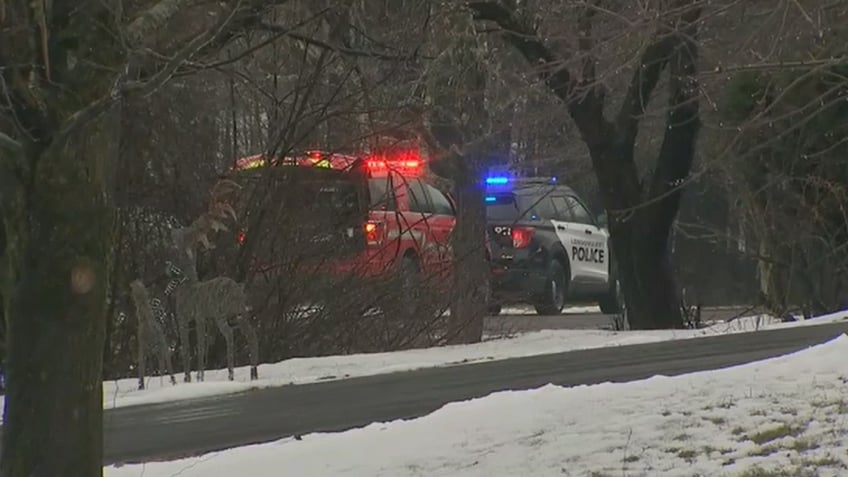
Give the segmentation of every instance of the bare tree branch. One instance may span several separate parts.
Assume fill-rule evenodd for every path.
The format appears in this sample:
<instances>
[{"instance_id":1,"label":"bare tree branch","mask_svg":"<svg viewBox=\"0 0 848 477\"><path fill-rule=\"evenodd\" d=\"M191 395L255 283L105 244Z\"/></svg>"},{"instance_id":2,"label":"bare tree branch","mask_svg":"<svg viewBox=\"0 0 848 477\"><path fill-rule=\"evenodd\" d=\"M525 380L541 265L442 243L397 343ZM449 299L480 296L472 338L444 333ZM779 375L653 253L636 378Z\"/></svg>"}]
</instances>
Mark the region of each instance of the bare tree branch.
<instances>
[{"instance_id":1,"label":"bare tree branch","mask_svg":"<svg viewBox=\"0 0 848 477\"><path fill-rule=\"evenodd\" d=\"M475 20L495 22L500 28L505 40L520 52L530 64L539 67L538 74L558 97L569 105L574 102L573 93L576 83L570 72L562 64L562 60L555 55L539 38L533 28L518 19L515 11L496 1L487 2L468 2L468 8L472 11Z\"/></svg>"},{"instance_id":2,"label":"bare tree branch","mask_svg":"<svg viewBox=\"0 0 848 477\"><path fill-rule=\"evenodd\" d=\"M669 111L667 115L667 125L649 192L649 198L665 195L671 191L675 191L668 199L674 206L657 207L657 227L671 227L676 216L682 190L678 187L688 176L694 159L696 138L700 127L696 63L698 55L698 47L693 38L694 31L690 34L680 33L676 35L680 40L670 64L670 86ZM700 14L700 8L695 8L693 14L686 19L688 23L687 30L692 29Z\"/></svg>"},{"instance_id":3,"label":"bare tree branch","mask_svg":"<svg viewBox=\"0 0 848 477\"><path fill-rule=\"evenodd\" d=\"M515 11L497 1L488 2L468 2L468 8L472 10L475 19L495 22L499 26L506 41L517 50L532 65L536 67L537 75L544 81L554 94L565 103L581 134L582 138L590 150L602 147L611 129L611 125L604 116L604 92L597 84L578 80L564 65L565 60L553 52L539 37L534 29L519 19ZM587 8L582 14L581 29L588 29L592 15L591 10ZM592 66L584 64L586 74L594 74ZM590 43L583 39L580 46L587 48Z\"/></svg>"},{"instance_id":4,"label":"bare tree branch","mask_svg":"<svg viewBox=\"0 0 848 477\"><path fill-rule=\"evenodd\" d=\"M342 54L351 56L372 58L390 61L407 61L414 58L416 54L405 55L401 56L382 53L374 51L360 50L332 44L324 41L301 34L293 32L292 29L282 26L263 22L258 26L262 29L289 37L309 45L336 52ZM433 59L431 57L424 59Z\"/></svg>"},{"instance_id":5,"label":"bare tree branch","mask_svg":"<svg viewBox=\"0 0 848 477\"><path fill-rule=\"evenodd\" d=\"M208 45L224 32L238 11L236 6L227 17L221 19L214 28L199 34L171 58L168 63L147 80L127 82L123 73L116 78L113 88L97 101L78 111L65 121L65 125L60 132L59 140L66 138L77 128L108 110L121 96L130 94L143 95L149 94L162 86L170 80L176 70L194 55ZM155 16L156 19L162 16Z\"/></svg>"},{"instance_id":6,"label":"bare tree branch","mask_svg":"<svg viewBox=\"0 0 848 477\"><path fill-rule=\"evenodd\" d=\"M661 74L667 65L672 52L679 41L669 33L666 28L661 28L662 31L658 32L643 53L633 75L623 102L615 121L616 127L621 136L622 146L627 148L630 154L632 155L638 130L638 126L658 82Z\"/></svg>"},{"instance_id":7,"label":"bare tree branch","mask_svg":"<svg viewBox=\"0 0 848 477\"><path fill-rule=\"evenodd\" d=\"M128 43L131 47L137 47L142 44L144 40L160 29L167 25L169 21L183 9L193 5L198 0L161 0L140 15L127 26L125 30L125 36Z\"/></svg>"}]
</instances>

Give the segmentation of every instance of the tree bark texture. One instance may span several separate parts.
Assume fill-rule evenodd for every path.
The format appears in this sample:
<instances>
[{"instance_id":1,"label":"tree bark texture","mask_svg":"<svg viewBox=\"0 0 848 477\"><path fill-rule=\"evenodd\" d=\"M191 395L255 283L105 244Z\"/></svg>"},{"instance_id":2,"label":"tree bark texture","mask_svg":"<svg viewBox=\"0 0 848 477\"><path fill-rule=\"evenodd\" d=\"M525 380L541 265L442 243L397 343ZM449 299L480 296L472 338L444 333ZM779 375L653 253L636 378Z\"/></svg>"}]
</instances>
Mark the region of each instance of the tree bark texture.
<instances>
[{"instance_id":1,"label":"tree bark texture","mask_svg":"<svg viewBox=\"0 0 848 477\"><path fill-rule=\"evenodd\" d=\"M452 181L457 208L457 217L452 239L454 260L453 273L453 291L450 304L451 322L448 338L449 343L469 343L482 341L483 322L487 312L489 288L488 267L484 246L485 234L485 210L482 178L486 163L487 126L488 116L485 103L487 83L487 73L482 56L483 46L467 31L449 46L444 76L431 78L430 98L433 106L428 117L428 132L443 151L449 151L441 160L431 163L431 171ZM457 25L470 25L470 17L456 18Z\"/></svg>"},{"instance_id":2,"label":"tree bark texture","mask_svg":"<svg viewBox=\"0 0 848 477\"><path fill-rule=\"evenodd\" d=\"M103 134L92 123L79 131L84 141L27 152L28 162L34 165L32 180L19 189L14 206L5 216L8 241L4 265L8 296L8 335L7 376L8 390L5 400L0 477L102 476L102 351L104 343L106 304L113 236L113 212L106 195L106 180L99 165L109 152Z\"/></svg>"},{"instance_id":3,"label":"tree bark texture","mask_svg":"<svg viewBox=\"0 0 848 477\"><path fill-rule=\"evenodd\" d=\"M489 269L484 250L481 246L484 240L486 219L485 212L484 191L478 175L455 178L454 195L457 202L457 218L454 230L453 245L455 260L453 278L455 291L451 303L451 315L454 328L451 332L451 343L472 343L482 341L483 322L487 312L489 285Z\"/></svg>"}]
</instances>

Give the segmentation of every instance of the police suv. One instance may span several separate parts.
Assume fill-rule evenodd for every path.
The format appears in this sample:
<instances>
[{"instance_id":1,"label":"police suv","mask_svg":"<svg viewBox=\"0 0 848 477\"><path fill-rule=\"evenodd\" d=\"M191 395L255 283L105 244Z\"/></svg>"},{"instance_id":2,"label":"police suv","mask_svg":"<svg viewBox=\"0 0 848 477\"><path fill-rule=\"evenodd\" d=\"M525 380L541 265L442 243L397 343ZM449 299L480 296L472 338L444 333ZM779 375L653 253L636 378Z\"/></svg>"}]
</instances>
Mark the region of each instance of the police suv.
<instances>
[{"instance_id":1,"label":"police suv","mask_svg":"<svg viewBox=\"0 0 848 477\"><path fill-rule=\"evenodd\" d=\"M561 313L566 301L596 300L603 313L618 313L620 292L612 259L608 232L601 222L592 215L579 197L571 188L557 183L555 178L517 178L499 176L486 178L487 231L491 257L491 291L490 312L497 315L504 304L531 303L539 315L555 315Z\"/></svg>"}]
</instances>

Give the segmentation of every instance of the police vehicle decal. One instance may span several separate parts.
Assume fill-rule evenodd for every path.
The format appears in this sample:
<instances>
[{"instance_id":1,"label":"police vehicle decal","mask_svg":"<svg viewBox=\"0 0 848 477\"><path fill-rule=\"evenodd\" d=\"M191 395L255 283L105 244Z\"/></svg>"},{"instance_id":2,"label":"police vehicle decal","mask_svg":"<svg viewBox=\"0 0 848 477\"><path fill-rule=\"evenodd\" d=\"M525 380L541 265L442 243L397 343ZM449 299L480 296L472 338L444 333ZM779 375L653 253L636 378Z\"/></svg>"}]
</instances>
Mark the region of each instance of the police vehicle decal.
<instances>
[{"instance_id":1,"label":"police vehicle decal","mask_svg":"<svg viewBox=\"0 0 848 477\"><path fill-rule=\"evenodd\" d=\"M601 264L605 263L606 257L606 244L602 241L589 241L577 239L572 239L570 246L570 257L572 261L576 261Z\"/></svg>"},{"instance_id":2,"label":"police vehicle decal","mask_svg":"<svg viewBox=\"0 0 848 477\"><path fill-rule=\"evenodd\" d=\"M607 235L605 231L592 225L554 220L550 220L558 238L567 254L569 259L571 275L571 280L590 281L609 281L608 265L609 255Z\"/></svg>"}]
</instances>

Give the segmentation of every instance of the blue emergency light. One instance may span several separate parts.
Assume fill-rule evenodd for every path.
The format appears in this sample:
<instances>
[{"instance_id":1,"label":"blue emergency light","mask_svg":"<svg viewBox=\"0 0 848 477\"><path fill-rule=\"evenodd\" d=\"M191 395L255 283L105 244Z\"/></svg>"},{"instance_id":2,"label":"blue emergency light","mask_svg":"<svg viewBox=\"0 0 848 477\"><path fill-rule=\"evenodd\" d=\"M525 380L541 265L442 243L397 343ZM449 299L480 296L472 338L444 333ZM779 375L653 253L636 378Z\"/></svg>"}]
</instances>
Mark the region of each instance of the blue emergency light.
<instances>
[{"instance_id":1,"label":"blue emergency light","mask_svg":"<svg viewBox=\"0 0 848 477\"><path fill-rule=\"evenodd\" d=\"M489 203L493 203L496 202L497 198L493 196L489 196L485 197L485 202Z\"/></svg>"},{"instance_id":2,"label":"blue emergency light","mask_svg":"<svg viewBox=\"0 0 848 477\"><path fill-rule=\"evenodd\" d=\"M510 178L501 176L496 176L494 177L487 177L486 180L486 184L489 185L504 185L508 183Z\"/></svg>"}]
</instances>

